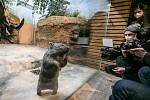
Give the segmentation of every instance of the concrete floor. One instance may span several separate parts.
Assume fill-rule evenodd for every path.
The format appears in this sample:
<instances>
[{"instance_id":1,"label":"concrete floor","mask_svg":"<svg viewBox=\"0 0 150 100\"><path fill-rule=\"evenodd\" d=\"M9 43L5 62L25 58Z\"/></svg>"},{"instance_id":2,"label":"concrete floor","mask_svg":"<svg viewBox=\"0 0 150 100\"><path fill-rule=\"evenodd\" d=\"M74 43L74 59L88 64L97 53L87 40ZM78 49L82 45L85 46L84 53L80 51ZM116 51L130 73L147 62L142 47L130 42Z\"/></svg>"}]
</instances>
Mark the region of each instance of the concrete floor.
<instances>
[{"instance_id":1,"label":"concrete floor","mask_svg":"<svg viewBox=\"0 0 150 100\"><path fill-rule=\"evenodd\" d=\"M87 95L86 97L90 96L88 94L84 94L83 90L88 88L86 84L93 82L93 83L97 83L96 87L91 87L94 89L98 88L101 93L98 97L102 100L107 100L109 95L111 94L111 85L113 85L115 81L119 79L119 78L114 77L102 72L98 72L97 70L90 68L89 67L75 64L72 64L68 63L67 66L60 71L59 82L59 87L57 95L53 95L47 94L41 97L37 96L36 94L36 90L38 78L38 74L37 76L29 71L32 70L33 66L31 62L35 61L36 60L42 59L44 53L45 53L46 49L40 48L35 46L19 45L15 45L1 44L0 47L0 100L63 100L67 99L74 100L84 100L86 99L79 98L74 99L76 98L74 97L79 97L79 92L80 94L82 90L83 95ZM98 96L91 95L92 96L88 98L85 100L100 100L92 97L97 97ZM90 94L93 94L93 91L90 90ZM99 88L102 87L104 88Z\"/></svg>"},{"instance_id":2,"label":"concrete floor","mask_svg":"<svg viewBox=\"0 0 150 100\"><path fill-rule=\"evenodd\" d=\"M109 100L109 96L111 95L112 88L111 88L117 80L120 80L120 78L113 76L101 71L100 71L96 73L85 83L84 83L82 87L80 88L67 99L70 100Z\"/></svg>"}]
</instances>

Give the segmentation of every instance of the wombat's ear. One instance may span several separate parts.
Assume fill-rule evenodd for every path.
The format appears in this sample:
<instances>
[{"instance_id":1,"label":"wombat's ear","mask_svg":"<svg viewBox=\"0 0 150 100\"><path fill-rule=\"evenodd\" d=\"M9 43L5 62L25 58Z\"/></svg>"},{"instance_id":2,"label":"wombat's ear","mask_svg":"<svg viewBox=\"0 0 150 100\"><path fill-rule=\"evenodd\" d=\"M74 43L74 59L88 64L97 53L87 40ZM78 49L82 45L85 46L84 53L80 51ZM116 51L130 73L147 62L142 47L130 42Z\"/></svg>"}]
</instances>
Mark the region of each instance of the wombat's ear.
<instances>
[{"instance_id":1,"label":"wombat's ear","mask_svg":"<svg viewBox=\"0 0 150 100\"><path fill-rule=\"evenodd\" d=\"M54 44L51 42L49 42L49 48L52 48Z\"/></svg>"}]
</instances>

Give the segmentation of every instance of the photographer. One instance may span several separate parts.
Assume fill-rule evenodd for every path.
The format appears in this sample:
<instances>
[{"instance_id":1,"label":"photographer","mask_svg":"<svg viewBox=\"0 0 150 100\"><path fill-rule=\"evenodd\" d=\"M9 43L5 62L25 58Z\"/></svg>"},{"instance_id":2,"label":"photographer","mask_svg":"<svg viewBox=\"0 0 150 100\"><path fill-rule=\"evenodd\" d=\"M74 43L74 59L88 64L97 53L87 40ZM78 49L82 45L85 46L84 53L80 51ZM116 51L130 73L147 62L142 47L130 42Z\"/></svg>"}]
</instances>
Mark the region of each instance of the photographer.
<instances>
[{"instance_id":1,"label":"photographer","mask_svg":"<svg viewBox=\"0 0 150 100\"><path fill-rule=\"evenodd\" d=\"M125 42L120 45L120 48L122 52L122 55L118 57L117 57L116 61L116 65L110 65L106 66L106 72L119 76L123 77L122 78L131 80L140 81L138 75L138 71L143 65L143 61L129 52L129 49L134 48L142 47L141 46L142 40L137 39L137 36L140 35L141 35L141 26L138 24L133 24L131 25L130 25L126 28L125 29L124 34L125 38ZM130 42L133 43L134 43L134 45L132 44L130 48Z\"/></svg>"},{"instance_id":2,"label":"photographer","mask_svg":"<svg viewBox=\"0 0 150 100\"><path fill-rule=\"evenodd\" d=\"M135 55L136 56L141 58L142 61L143 59L144 65L144 66L139 69L138 74L138 75L140 79L141 83L135 82L136 81L126 80L120 80L117 82L116 83L113 87L112 94L109 99L110 100L150 100L150 53L149 53L145 50L142 48L133 48L135 49L130 49L129 51L130 53Z\"/></svg>"}]
</instances>

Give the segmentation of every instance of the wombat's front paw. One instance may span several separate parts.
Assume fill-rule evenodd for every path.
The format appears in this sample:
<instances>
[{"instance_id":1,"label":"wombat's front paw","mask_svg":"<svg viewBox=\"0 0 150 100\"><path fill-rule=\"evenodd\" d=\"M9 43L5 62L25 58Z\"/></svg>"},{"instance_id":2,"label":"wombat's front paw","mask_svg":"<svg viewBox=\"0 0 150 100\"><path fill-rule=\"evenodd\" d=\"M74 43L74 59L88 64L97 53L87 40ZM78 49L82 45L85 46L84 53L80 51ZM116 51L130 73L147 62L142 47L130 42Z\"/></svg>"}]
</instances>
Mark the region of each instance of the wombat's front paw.
<instances>
[{"instance_id":1,"label":"wombat's front paw","mask_svg":"<svg viewBox=\"0 0 150 100\"><path fill-rule=\"evenodd\" d=\"M37 95L39 96L43 96L42 95L41 91L37 91Z\"/></svg>"},{"instance_id":2,"label":"wombat's front paw","mask_svg":"<svg viewBox=\"0 0 150 100\"><path fill-rule=\"evenodd\" d=\"M42 60L36 60L32 62L31 61L32 67L32 69L35 69L41 67L42 63Z\"/></svg>"},{"instance_id":3,"label":"wombat's front paw","mask_svg":"<svg viewBox=\"0 0 150 100\"><path fill-rule=\"evenodd\" d=\"M39 69L37 69L29 71L36 75L39 75L40 71Z\"/></svg>"},{"instance_id":4,"label":"wombat's front paw","mask_svg":"<svg viewBox=\"0 0 150 100\"><path fill-rule=\"evenodd\" d=\"M53 95L57 94L57 91L54 91L50 94Z\"/></svg>"}]
</instances>

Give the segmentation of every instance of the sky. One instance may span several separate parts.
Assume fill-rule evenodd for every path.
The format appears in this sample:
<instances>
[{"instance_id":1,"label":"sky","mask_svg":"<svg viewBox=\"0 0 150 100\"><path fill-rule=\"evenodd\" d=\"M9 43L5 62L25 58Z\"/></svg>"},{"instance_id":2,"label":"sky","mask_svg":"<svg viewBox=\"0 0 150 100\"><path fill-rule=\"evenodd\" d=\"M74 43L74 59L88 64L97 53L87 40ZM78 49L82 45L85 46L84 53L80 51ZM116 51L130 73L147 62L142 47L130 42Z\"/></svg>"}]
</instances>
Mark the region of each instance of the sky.
<instances>
[{"instance_id":1,"label":"sky","mask_svg":"<svg viewBox=\"0 0 150 100\"><path fill-rule=\"evenodd\" d=\"M92 17L97 11L108 11L109 7L108 6L109 2L108 4L108 0L67 0L71 3L70 4L68 7L69 10L72 11L77 11L77 9L80 13L80 16L88 19ZM11 9L12 8L17 16L21 18L25 18L26 20L26 21L34 23L35 20L35 24L37 22L40 17L41 16L37 14L33 16L32 12L33 12L32 10L21 6L15 6L13 7L12 5ZM28 3L28 4L33 5L32 2L32 0L29 0ZM13 0L16 1L18 0ZM16 3L15 1L14 3Z\"/></svg>"},{"instance_id":2,"label":"sky","mask_svg":"<svg viewBox=\"0 0 150 100\"><path fill-rule=\"evenodd\" d=\"M107 11L108 9L108 5L107 7L108 3L108 0L67 0L71 3L70 4L68 8L70 11L74 11L78 10L79 11L81 16L83 16L89 18L96 12L101 10L102 11ZM28 2L31 6L32 4L32 0L29 0Z\"/></svg>"},{"instance_id":3,"label":"sky","mask_svg":"<svg viewBox=\"0 0 150 100\"><path fill-rule=\"evenodd\" d=\"M108 4L109 4L108 0L67 0L70 2L69 9L73 11L78 10L79 11L81 16L85 16L89 18L94 15L95 12L100 11L107 11L109 8Z\"/></svg>"}]
</instances>

